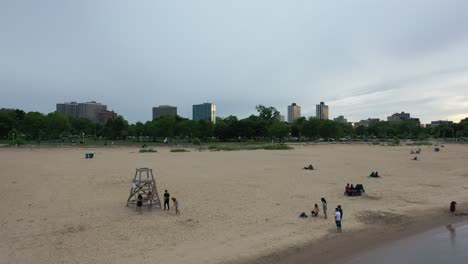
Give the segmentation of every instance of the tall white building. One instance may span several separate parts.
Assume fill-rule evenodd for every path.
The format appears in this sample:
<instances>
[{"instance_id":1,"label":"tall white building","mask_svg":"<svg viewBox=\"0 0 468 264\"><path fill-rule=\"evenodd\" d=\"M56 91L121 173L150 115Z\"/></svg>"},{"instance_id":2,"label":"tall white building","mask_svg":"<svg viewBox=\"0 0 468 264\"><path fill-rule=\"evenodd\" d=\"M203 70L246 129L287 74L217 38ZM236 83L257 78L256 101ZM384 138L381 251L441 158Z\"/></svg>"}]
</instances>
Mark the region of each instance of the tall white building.
<instances>
[{"instance_id":1,"label":"tall white building","mask_svg":"<svg viewBox=\"0 0 468 264\"><path fill-rule=\"evenodd\" d=\"M301 117L301 107L295 103L291 103L293 104L289 105L287 110L288 120L289 123L293 123L293 122Z\"/></svg>"},{"instance_id":2,"label":"tall white building","mask_svg":"<svg viewBox=\"0 0 468 264\"><path fill-rule=\"evenodd\" d=\"M320 102L320 104L316 105L316 118L319 119L328 120L329 118L329 110L328 105L325 105L324 102Z\"/></svg>"}]
</instances>

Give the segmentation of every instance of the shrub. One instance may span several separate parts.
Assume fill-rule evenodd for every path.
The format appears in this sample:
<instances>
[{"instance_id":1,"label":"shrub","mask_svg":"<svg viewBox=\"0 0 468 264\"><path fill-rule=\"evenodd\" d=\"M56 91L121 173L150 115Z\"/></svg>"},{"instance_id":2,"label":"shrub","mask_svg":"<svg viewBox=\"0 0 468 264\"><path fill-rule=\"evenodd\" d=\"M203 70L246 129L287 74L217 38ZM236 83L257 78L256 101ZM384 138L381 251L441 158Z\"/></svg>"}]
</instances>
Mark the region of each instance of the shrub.
<instances>
[{"instance_id":1,"label":"shrub","mask_svg":"<svg viewBox=\"0 0 468 264\"><path fill-rule=\"evenodd\" d=\"M171 149L170 152L189 152L189 150L183 149Z\"/></svg>"},{"instance_id":2,"label":"shrub","mask_svg":"<svg viewBox=\"0 0 468 264\"><path fill-rule=\"evenodd\" d=\"M139 153L153 153L157 152L157 150L151 149L141 149L140 148Z\"/></svg>"},{"instance_id":3,"label":"shrub","mask_svg":"<svg viewBox=\"0 0 468 264\"><path fill-rule=\"evenodd\" d=\"M196 138L194 138L192 142L193 142L193 144L198 146L202 144L201 143L200 139Z\"/></svg>"}]
</instances>

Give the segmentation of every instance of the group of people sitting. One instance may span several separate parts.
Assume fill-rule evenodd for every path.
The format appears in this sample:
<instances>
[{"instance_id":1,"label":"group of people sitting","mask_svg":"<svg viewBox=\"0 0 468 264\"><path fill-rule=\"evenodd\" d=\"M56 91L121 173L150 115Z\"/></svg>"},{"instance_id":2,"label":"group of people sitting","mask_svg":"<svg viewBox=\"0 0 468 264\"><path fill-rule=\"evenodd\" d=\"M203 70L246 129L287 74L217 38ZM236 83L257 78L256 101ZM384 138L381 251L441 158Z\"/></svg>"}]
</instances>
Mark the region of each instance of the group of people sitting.
<instances>
[{"instance_id":1,"label":"group of people sitting","mask_svg":"<svg viewBox=\"0 0 468 264\"><path fill-rule=\"evenodd\" d=\"M303 168L303 169L308 170L314 170L314 168L312 164L307 165L309 166Z\"/></svg>"},{"instance_id":2,"label":"group of people sitting","mask_svg":"<svg viewBox=\"0 0 468 264\"><path fill-rule=\"evenodd\" d=\"M352 183L351 185L348 183L345 188L345 195L352 196L361 196L365 194L365 191L362 184L356 184L356 186L355 187Z\"/></svg>"},{"instance_id":3,"label":"group of people sitting","mask_svg":"<svg viewBox=\"0 0 468 264\"><path fill-rule=\"evenodd\" d=\"M379 178L380 176L378 172L378 171L373 172L375 171L373 171L369 176L369 177L374 178Z\"/></svg>"}]
</instances>

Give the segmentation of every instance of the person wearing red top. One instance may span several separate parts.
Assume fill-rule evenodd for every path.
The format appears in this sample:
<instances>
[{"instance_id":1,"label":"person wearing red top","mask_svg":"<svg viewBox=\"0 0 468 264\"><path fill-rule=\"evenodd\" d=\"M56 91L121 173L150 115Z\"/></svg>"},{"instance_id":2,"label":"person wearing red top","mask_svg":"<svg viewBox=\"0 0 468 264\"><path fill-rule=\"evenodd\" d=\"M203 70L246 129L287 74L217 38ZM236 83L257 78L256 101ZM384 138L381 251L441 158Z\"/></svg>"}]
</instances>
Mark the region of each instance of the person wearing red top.
<instances>
[{"instance_id":1,"label":"person wearing red top","mask_svg":"<svg viewBox=\"0 0 468 264\"><path fill-rule=\"evenodd\" d=\"M349 195L351 190L350 187L349 183L348 183L345 188L345 191L347 195Z\"/></svg>"}]
</instances>

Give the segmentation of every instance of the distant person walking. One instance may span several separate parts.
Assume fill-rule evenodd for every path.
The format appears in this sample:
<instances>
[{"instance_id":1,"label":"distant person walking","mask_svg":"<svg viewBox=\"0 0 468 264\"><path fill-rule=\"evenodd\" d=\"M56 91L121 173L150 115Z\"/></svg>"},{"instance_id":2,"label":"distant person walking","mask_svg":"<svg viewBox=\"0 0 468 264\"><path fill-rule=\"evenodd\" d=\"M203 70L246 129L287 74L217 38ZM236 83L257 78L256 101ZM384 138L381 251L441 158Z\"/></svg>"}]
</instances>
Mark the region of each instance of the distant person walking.
<instances>
[{"instance_id":1,"label":"distant person walking","mask_svg":"<svg viewBox=\"0 0 468 264\"><path fill-rule=\"evenodd\" d=\"M171 198L173 202L173 206L175 209L176 216L177 215L181 214L180 213L179 208L179 203L175 197L173 197Z\"/></svg>"},{"instance_id":2,"label":"distant person walking","mask_svg":"<svg viewBox=\"0 0 468 264\"><path fill-rule=\"evenodd\" d=\"M137 197L137 202L136 206L137 205L136 209L138 213L138 214L142 214L142 212L143 198L141 194L140 193Z\"/></svg>"},{"instance_id":3,"label":"distant person walking","mask_svg":"<svg viewBox=\"0 0 468 264\"><path fill-rule=\"evenodd\" d=\"M164 197L164 209L162 210L169 210L170 208L169 204L170 196L170 195L167 190L165 190Z\"/></svg>"},{"instance_id":4,"label":"distant person walking","mask_svg":"<svg viewBox=\"0 0 468 264\"><path fill-rule=\"evenodd\" d=\"M342 231L341 218L341 214L338 207L337 209L336 207L335 212L335 222L337 227L337 231L340 232Z\"/></svg>"},{"instance_id":5,"label":"distant person walking","mask_svg":"<svg viewBox=\"0 0 468 264\"><path fill-rule=\"evenodd\" d=\"M325 219L327 219L327 200L326 202L325 198L322 197L321 199L323 212L324 214Z\"/></svg>"}]
</instances>

